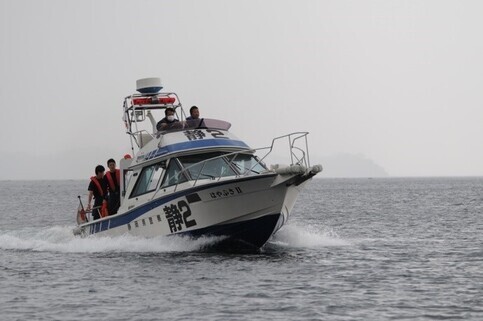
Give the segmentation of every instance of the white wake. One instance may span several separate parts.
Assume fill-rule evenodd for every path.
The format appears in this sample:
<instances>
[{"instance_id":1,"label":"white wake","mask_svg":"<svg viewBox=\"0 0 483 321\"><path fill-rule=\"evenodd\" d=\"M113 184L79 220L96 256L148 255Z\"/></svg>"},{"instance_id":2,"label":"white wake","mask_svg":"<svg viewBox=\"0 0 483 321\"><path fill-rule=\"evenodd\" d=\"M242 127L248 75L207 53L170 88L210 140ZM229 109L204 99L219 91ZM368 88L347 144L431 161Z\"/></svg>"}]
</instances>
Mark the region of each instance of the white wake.
<instances>
[{"instance_id":1,"label":"white wake","mask_svg":"<svg viewBox=\"0 0 483 321\"><path fill-rule=\"evenodd\" d=\"M151 252L155 253L170 252L188 252L201 250L219 241L220 237L203 237L194 240L188 237L180 237L176 236L148 238L126 235L115 237L102 237L94 236L83 238L73 235L73 226L56 226L48 228L25 228L20 230L0 231L0 249L9 250L24 250L46 252L79 253L122 252ZM295 248L321 248L331 246L346 246L352 244L346 240L342 239L333 231L329 229L320 229L313 227L292 223L285 226L271 239L269 243L279 246Z\"/></svg>"},{"instance_id":2,"label":"white wake","mask_svg":"<svg viewBox=\"0 0 483 321\"><path fill-rule=\"evenodd\" d=\"M172 236L168 237L145 238L126 235L115 237L92 237L82 238L74 236L72 232L73 227L63 226L55 226L50 228L32 229L32 228L13 231L0 231L0 249L9 250L22 250L73 253L123 252L184 252L200 250L207 246L218 241L220 238L212 237L200 238L195 240L185 237Z\"/></svg>"},{"instance_id":3,"label":"white wake","mask_svg":"<svg viewBox=\"0 0 483 321\"><path fill-rule=\"evenodd\" d=\"M283 226L282 229L275 234L270 243L281 246L297 248L309 248L313 249L334 246L347 246L352 244L348 241L340 238L332 229L308 226L297 223L290 223L290 224Z\"/></svg>"}]
</instances>

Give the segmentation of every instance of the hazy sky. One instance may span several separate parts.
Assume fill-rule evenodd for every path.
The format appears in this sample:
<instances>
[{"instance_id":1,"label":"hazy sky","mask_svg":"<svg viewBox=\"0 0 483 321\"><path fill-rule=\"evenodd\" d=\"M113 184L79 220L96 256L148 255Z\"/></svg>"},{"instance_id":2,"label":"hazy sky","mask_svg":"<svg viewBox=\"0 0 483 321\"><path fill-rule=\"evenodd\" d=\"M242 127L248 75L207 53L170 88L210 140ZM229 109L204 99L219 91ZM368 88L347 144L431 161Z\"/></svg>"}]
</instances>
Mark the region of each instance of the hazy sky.
<instances>
[{"instance_id":1,"label":"hazy sky","mask_svg":"<svg viewBox=\"0 0 483 321\"><path fill-rule=\"evenodd\" d=\"M111 157L118 159L130 149L121 119L123 98L134 92L136 78L160 76L167 90L178 92L184 106L199 105L203 116L229 120L232 124L232 131L254 147L268 145L272 137L299 130L309 130L312 163L322 162L323 157L340 154L361 154L381 166L392 176L438 176L483 175L483 1L358 1L92 1L44 1L0 0L0 167L0 179L85 178L93 174L93 168Z\"/></svg>"}]
</instances>

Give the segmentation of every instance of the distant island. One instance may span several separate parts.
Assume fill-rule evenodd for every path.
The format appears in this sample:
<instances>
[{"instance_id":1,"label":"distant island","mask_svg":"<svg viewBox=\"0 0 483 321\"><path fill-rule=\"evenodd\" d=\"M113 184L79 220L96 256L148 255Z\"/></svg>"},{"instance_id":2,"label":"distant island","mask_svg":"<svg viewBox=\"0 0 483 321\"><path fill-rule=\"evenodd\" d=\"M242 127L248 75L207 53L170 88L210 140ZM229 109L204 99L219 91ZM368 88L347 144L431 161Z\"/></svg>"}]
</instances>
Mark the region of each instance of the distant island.
<instances>
[{"instance_id":1,"label":"distant island","mask_svg":"<svg viewBox=\"0 0 483 321\"><path fill-rule=\"evenodd\" d=\"M321 157L317 159L323 166L323 171L321 177L388 177L389 175L383 167L361 154L338 153L334 155Z\"/></svg>"}]
</instances>

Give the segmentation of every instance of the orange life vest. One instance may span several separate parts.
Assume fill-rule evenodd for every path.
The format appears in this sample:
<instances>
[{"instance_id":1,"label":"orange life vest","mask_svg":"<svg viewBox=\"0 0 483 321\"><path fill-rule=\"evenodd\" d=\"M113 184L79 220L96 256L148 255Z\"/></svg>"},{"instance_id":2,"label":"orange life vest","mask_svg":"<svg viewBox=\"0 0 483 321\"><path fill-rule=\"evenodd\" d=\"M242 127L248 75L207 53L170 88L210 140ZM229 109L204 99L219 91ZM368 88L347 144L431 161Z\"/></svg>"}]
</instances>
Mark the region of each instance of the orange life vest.
<instances>
[{"instance_id":1,"label":"orange life vest","mask_svg":"<svg viewBox=\"0 0 483 321\"><path fill-rule=\"evenodd\" d=\"M105 201L104 199L101 207L100 212L101 217L105 217L109 215L108 210L107 203L106 199Z\"/></svg>"},{"instance_id":2,"label":"orange life vest","mask_svg":"<svg viewBox=\"0 0 483 321\"><path fill-rule=\"evenodd\" d=\"M107 179L109 186L110 190L114 192L115 190L116 192L116 187L112 178L112 173L109 171L108 171L105 176L107 177ZM120 183L120 171L119 169L115 169L116 180L119 185Z\"/></svg>"},{"instance_id":3,"label":"orange life vest","mask_svg":"<svg viewBox=\"0 0 483 321\"><path fill-rule=\"evenodd\" d=\"M99 211L101 217L105 217L108 216L107 201L104 199L100 210ZM102 198L104 196L104 192L99 182L95 176L91 177L91 179L94 184L97 188Z\"/></svg>"},{"instance_id":4,"label":"orange life vest","mask_svg":"<svg viewBox=\"0 0 483 321\"><path fill-rule=\"evenodd\" d=\"M97 176L93 176L90 178L91 180L97 188L99 192L101 197L102 197L104 196L104 192L99 182L96 177Z\"/></svg>"}]
</instances>

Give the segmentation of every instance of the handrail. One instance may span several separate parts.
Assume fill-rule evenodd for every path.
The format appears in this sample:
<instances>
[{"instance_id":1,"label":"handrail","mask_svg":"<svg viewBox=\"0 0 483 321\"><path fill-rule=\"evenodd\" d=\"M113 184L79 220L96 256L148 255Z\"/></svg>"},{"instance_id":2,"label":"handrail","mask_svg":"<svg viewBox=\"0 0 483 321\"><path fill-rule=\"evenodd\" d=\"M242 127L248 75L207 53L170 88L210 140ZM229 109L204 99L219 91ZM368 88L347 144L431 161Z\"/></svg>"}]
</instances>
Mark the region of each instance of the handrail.
<instances>
[{"instance_id":1,"label":"handrail","mask_svg":"<svg viewBox=\"0 0 483 321\"><path fill-rule=\"evenodd\" d=\"M165 96L167 97L174 96L176 104L167 105L165 104L155 104L147 106L142 106L137 107L133 103L133 98L137 97L150 96L150 95L136 93L128 96L124 98L123 106L124 114L123 119L125 123L126 128L126 132L130 137L131 144L131 148L133 155L135 154L133 140L136 144L138 149L141 148L135 136L138 133L142 131L138 129L138 122L135 116L133 117L129 116L131 111L135 114L136 110L163 109L170 107L176 110L179 108L181 109L180 116L181 114L180 120L184 120L186 117L181 101L176 93L172 92L167 93L158 93L152 96Z\"/></svg>"},{"instance_id":2,"label":"handrail","mask_svg":"<svg viewBox=\"0 0 483 321\"><path fill-rule=\"evenodd\" d=\"M201 164L203 164L196 176L196 178L193 183L193 186L196 186L196 184L202 174L204 168L207 163L216 159L228 157L235 155L229 162L228 165L230 168L234 168L232 166L233 161L236 157L236 155L241 154L249 154L253 155L254 150L243 150L245 151L240 151L224 154L207 159L201 161L184 168L175 176L178 181L180 176L185 174L192 168ZM244 172L245 173L237 174L235 171L235 177L245 176L254 166L253 167ZM219 176L211 179L216 180L214 179L218 178L218 182L222 177L221 173ZM175 187L174 191L176 191L178 186L181 183L177 183ZM257 162L258 165L261 162Z\"/></svg>"},{"instance_id":3,"label":"handrail","mask_svg":"<svg viewBox=\"0 0 483 321\"><path fill-rule=\"evenodd\" d=\"M308 154L308 147L307 136L310 132L295 132L288 134L284 135L273 138L271 146L259 149L259 150L264 149L270 149L261 160L262 161L272 152L274 145L276 141L287 137L289 142L289 148L291 155L291 164L293 164L293 160L294 156L297 160L296 164L300 164L303 162L306 167L310 166L307 156L307 160L305 160L305 155ZM305 149L306 153L301 149L295 146L295 141L303 137L304 137L306 145ZM293 154L293 149L301 150L303 154L301 158L298 158L294 152ZM298 135L298 136L292 139L293 135Z\"/></svg>"},{"instance_id":4,"label":"handrail","mask_svg":"<svg viewBox=\"0 0 483 321\"><path fill-rule=\"evenodd\" d=\"M308 145L307 138L308 132L296 132L288 134L273 138L270 146L247 150L233 152L226 154L224 154L207 159L201 161L184 168L175 176L178 181L182 175L186 175L189 171L191 169L202 164L201 168L197 173L192 186L196 186L197 183L207 163L216 159L223 158L227 158L229 167L233 169L234 167L233 162L239 154L250 154L255 156L256 163L248 169L242 173L237 169L235 177L247 176L258 164L265 168L264 159L273 151L275 143L280 140L286 138L288 138L291 161L290 165L294 165L294 157L297 162L295 164L300 165L311 166L308 157ZM304 138L305 142L305 149L295 146L297 140L302 138ZM265 155L260 159L254 155L256 151L268 150ZM211 179L219 181L222 177L222 172L220 175ZM301 157L298 157L294 152L295 149L302 153ZM174 190L175 192L181 183L176 183Z\"/></svg>"},{"instance_id":5,"label":"handrail","mask_svg":"<svg viewBox=\"0 0 483 321\"><path fill-rule=\"evenodd\" d=\"M138 135L143 133L144 132L151 136L154 140L155 136L155 135L152 134L147 131L148 130L143 129L138 131L130 133L130 134L138 146L139 147L141 147L140 143L138 141L138 137L135 137Z\"/></svg>"}]
</instances>

